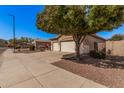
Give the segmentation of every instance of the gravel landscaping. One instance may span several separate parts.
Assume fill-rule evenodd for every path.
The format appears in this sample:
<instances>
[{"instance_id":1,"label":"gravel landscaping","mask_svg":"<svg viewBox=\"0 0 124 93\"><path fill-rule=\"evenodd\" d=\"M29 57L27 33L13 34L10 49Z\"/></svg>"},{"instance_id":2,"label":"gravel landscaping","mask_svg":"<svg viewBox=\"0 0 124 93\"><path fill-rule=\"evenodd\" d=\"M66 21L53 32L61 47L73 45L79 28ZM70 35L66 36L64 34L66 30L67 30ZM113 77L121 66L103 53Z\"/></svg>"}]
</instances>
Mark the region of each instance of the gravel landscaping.
<instances>
[{"instance_id":1,"label":"gravel landscaping","mask_svg":"<svg viewBox=\"0 0 124 93\"><path fill-rule=\"evenodd\" d=\"M66 70L81 76L94 81L100 84L104 85L108 87L124 87L124 59L123 57L118 59L115 58L113 61L113 59L109 60L106 60L94 59L90 57L86 56L84 56L80 62L75 61L77 60L69 59L63 59L60 61L53 63L53 65L60 67Z\"/></svg>"}]
</instances>

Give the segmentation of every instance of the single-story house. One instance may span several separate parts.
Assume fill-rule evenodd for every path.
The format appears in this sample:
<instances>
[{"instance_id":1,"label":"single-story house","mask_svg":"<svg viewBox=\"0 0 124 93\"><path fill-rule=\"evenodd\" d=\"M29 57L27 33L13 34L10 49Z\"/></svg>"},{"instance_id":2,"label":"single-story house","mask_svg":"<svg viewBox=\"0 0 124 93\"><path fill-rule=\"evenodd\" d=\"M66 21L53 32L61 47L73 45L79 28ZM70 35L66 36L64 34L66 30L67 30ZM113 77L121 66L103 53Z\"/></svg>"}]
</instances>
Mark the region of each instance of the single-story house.
<instances>
[{"instance_id":1,"label":"single-story house","mask_svg":"<svg viewBox=\"0 0 124 93\"><path fill-rule=\"evenodd\" d=\"M37 49L44 48L49 50L51 46L51 41L49 40L44 40L38 39L34 39L32 42L32 43L35 47Z\"/></svg>"},{"instance_id":2,"label":"single-story house","mask_svg":"<svg viewBox=\"0 0 124 93\"><path fill-rule=\"evenodd\" d=\"M51 50L54 51L67 52L74 53L75 51L75 43L72 36L60 35L55 38L50 39L51 41ZM102 50L101 49L105 48L105 42L106 40L94 34L92 35L85 36L87 37L85 38L83 43L81 44L80 51L81 55L83 53L89 53L90 50L98 49Z\"/></svg>"}]
</instances>

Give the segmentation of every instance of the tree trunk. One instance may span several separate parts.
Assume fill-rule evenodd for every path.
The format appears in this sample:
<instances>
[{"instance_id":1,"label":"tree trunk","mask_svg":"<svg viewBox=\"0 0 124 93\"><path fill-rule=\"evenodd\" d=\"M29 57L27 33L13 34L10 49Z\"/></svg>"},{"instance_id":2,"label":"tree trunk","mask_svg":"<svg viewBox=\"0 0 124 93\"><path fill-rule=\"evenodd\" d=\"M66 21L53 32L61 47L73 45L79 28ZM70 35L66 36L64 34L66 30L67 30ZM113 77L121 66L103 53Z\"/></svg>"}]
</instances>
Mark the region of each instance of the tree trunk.
<instances>
[{"instance_id":1,"label":"tree trunk","mask_svg":"<svg viewBox=\"0 0 124 93\"><path fill-rule=\"evenodd\" d=\"M77 45L76 43L76 56L77 60L80 60L80 45Z\"/></svg>"},{"instance_id":2,"label":"tree trunk","mask_svg":"<svg viewBox=\"0 0 124 93\"><path fill-rule=\"evenodd\" d=\"M73 34L73 38L76 46L76 57L79 62L80 58L80 47L86 36L86 35L75 34L74 36Z\"/></svg>"}]
</instances>

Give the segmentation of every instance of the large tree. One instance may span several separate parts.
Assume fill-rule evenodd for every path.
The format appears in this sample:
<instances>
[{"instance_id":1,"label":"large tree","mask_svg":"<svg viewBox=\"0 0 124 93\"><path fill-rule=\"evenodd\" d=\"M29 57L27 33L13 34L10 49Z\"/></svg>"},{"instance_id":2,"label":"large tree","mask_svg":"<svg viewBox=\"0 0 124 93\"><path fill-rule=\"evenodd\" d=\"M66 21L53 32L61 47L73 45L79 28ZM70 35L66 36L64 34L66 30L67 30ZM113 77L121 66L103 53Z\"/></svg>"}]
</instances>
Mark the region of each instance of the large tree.
<instances>
[{"instance_id":1,"label":"large tree","mask_svg":"<svg viewBox=\"0 0 124 93\"><path fill-rule=\"evenodd\" d=\"M79 6L46 6L43 12L38 13L37 16L36 25L38 29L42 29L42 30L50 33L66 35L72 35L76 45L76 50L77 58L80 59L80 46L81 44L84 40L87 35L91 34L95 34L95 33L103 30L110 31L115 28L119 27L124 21L124 6L96 6L83 5Z\"/></svg>"},{"instance_id":2,"label":"large tree","mask_svg":"<svg viewBox=\"0 0 124 93\"><path fill-rule=\"evenodd\" d=\"M32 41L32 39L27 37L22 37L19 39L17 39L21 42L26 42L27 43Z\"/></svg>"}]
</instances>

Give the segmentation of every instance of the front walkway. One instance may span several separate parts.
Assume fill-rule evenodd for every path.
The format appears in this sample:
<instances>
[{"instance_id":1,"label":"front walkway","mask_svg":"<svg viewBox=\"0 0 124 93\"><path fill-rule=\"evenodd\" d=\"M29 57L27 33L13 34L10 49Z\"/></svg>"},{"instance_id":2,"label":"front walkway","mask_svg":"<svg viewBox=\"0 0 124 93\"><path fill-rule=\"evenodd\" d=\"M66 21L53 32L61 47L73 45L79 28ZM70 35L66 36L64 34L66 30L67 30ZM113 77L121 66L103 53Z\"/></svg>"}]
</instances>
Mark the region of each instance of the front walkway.
<instances>
[{"instance_id":1,"label":"front walkway","mask_svg":"<svg viewBox=\"0 0 124 93\"><path fill-rule=\"evenodd\" d=\"M45 52L29 53L12 53L12 50L8 49L1 55L0 56L0 86L3 87L12 87L12 88L16 87L23 88L27 87L36 88L41 88L45 87L54 88L60 87L58 88L66 88L76 87L74 88L85 87L105 87L105 86L99 84L87 79L74 74L70 72L66 71L51 64L50 63L60 60L60 57L61 59L63 53L55 52L48 52L50 51Z\"/></svg>"}]
</instances>

